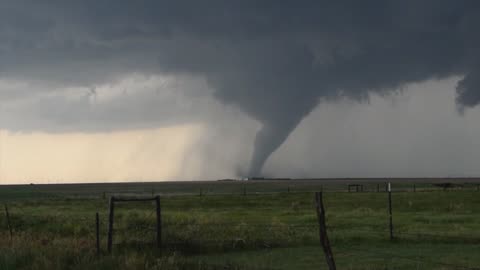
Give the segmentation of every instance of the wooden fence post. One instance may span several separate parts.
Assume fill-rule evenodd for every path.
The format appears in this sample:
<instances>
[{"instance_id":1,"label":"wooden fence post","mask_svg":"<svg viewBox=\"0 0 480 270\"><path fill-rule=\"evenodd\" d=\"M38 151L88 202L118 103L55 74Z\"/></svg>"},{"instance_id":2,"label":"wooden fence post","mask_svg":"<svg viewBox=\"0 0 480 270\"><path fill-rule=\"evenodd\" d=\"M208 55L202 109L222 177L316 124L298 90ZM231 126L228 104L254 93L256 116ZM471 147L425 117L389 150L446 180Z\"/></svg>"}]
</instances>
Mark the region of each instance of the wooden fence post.
<instances>
[{"instance_id":1,"label":"wooden fence post","mask_svg":"<svg viewBox=\"0 0 480 270\"><path fill-rule=\"evenodd\" d=\"M336 270L336 267L333 255L328 238L325 220L325 211L323 203L322 192L315 192L316 211L317 215L319 224L319 228L320 240L325 256L327 264L330 270Z\"/></svg>"},{"instance_id":2,"label":"wooden fence post","mask_svg":"<svg viewBox=\"0 0 480 270\"><path fill-rule=\"evenodd\" d=\"M99 214L97 211L96 216L96 244L97 256L100 256L100 232L99 234L100 227Z\"/></svg>"},{"instance_id":3,"label":"wooden fence post","mask_svg":"<svg viewBox=\"0 0 480 270\"><path fill-rule=\"evenodd\" d=\"M381 185L377 184L377 192L381 191L380 190L380 186Z\"/></svg>"},{"instance_id":4,"label":"wooden fence post","mask_svg":"<svg viewBox=\"0 0 480 270\"><path fill-rule=\"evenodd\" d=\"M243 191L243 195L246 196L247 194L247 190L245 185L244 184Z\"/></svg>"},{"instance_id":5,"label":"wooden fence post","mask_svg":"<svg viewBox=\"0 0 480 270\"><path fill-rule=\"evenodd\" d=\"M389 182L387 187L388 189L388 200L389 218L389 226L390 236L390 240L393 240L394 237L393 232L393 224L392 209L392 205L391 188L391 183Z\"/></svg>"},{"instance_id":6,"label":"wooden fence post","mask_svg":"<svg viewBox=\"0 0 480 270\"><path fill-rule=\"evenodd\" d=\"M413 191L416 192L416 185L414 183L413 187Z\"/></svg>"},{"instance_id":7,"label":"wooden fence post","mask_svg":"<svg viewBox=\"0 0 480 270\"><path fill-rule=\"evenodd\" d=\"M4 205L5 209L7 224L9 230L10 236L10 240L14 239L13 238L13 232L10 220L10 217L7 205L6 204Z\"/></svg>"},{"instance_id":8,"label":"wooden fence post","mask_svg":"<svg viewBox=\"0 0 480 270\"><path fill-rule=\"evenodd\" d=\"M162 245L162 230L161 213L160 196L156 196L155 198L156 206L156 210L157 228L157 247L161 249Z\"/></svg>"},{"instance_id":9,"label":"wooden fence post","mask_svg":"<svg viewBox=\"0 0 480 270\"><path fill-rule=\"evenodd\" d=\"M108 253L111 253L112 249L113 230L114 216L114 209L115 197L112 196L110 199L109 219L108 229L108 233L107 246Z\"/></svg>"}]
</instances>

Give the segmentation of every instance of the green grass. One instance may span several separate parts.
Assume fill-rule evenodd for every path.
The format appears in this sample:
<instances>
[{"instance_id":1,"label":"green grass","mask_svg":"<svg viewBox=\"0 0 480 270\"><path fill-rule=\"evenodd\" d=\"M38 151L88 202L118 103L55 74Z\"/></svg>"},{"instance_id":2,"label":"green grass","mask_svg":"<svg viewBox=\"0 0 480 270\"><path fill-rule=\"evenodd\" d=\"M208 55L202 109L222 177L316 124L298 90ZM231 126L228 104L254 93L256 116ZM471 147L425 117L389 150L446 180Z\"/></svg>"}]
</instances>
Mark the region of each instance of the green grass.
<instances>
[{"instance_id":1,"label":"green grass","mask_svg":"<svg viewBox=\"0 0 480 270\"><path fill-rule=\"evenodd\" d=\"M153 203L118 203L115 212L114 251L112 255L105 254L107 221L108 198L103 198L103 191L82 191L53 186L50 190L45 187L28 186L2 187L0 191L3 202L8 203L14 237L10 239L4 213L0 214L0 269L327 269L320 244L312 193L305 192L277 193L256 193L252 185L250 195L243 196L238 183L222 183L224 191L231 189L233 194L205 195L162 196L162 208L164 249L160 251L155 248L155 211ZM388 232L387 194L382 192L347 193L343 192L325 192L324 198L329 237L339 269L455 269L455 265L480 269L480 193L472 188L452 191L406 192L393 193L394 224L395 240L390 242ZM94 212L100 212L103 256L95 256ZM284 183L280 187L272 183L272 191L284 189ZM145 187L131 186L133 191L149 189ZM181 194L189 193L187 187L182 187ZM200 186L196 185L189 190L195 190Z\"/></svg>"}]
</instances>

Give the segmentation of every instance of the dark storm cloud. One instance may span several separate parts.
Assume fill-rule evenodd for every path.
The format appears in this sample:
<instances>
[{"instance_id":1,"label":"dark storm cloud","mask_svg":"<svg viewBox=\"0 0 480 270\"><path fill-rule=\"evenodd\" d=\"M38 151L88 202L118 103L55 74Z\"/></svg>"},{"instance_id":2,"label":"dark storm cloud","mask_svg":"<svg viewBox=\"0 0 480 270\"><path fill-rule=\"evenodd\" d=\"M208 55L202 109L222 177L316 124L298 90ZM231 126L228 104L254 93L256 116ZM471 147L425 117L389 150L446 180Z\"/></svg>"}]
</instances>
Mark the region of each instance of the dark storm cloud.
<instances>
[{"instance_id":1,"label":"dark storm cloud","mask_svg":"<svg viewBox=\"0 0 480 270\"><path fill-rule=\"evenodd\" d=\"M311 112L318 102L344 96L361 99L371 91L384 92L394 91L407 83L456 75L465 77L457 86L459 108L476 106L480 102L479 53L480 2L447 0L412 1L267 1L124 1L87 1L48 1L48 5L39 1L2 1L0 35L0 75L22 78L33 78L67 84L90 85L129 72L186 74L204 77L215 91L215 96L224 103L237 106L264 125L257 135L250 174L258 174L269 155L278 148L303 118Z\"/></svg>"}]
</instances>

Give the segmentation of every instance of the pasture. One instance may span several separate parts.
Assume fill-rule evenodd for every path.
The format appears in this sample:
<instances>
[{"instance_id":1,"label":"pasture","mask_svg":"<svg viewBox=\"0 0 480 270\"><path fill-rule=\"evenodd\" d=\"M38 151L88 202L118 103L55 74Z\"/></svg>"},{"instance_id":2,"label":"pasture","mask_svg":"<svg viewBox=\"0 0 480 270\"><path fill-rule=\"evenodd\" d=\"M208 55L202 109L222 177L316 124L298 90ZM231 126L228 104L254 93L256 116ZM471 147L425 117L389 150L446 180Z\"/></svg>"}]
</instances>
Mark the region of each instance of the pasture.
<instances>
[{"instance_id":1,"label":"pasture","mask_svg":"<svg viewBox=\"0 0 480 270\"><path fill-rule=\"evenodd\" d=\"M389 240L387 195L383 181L354 181L364 187L363 192L347 192L347 185L353 181L284 180L280 181L219 181L106 184L0 186L0 201L8 207L9 223L3 210L0 216L0 269L327 269L323 252L319 240L318 223L314 207L313 192L323 190L328 234L338 269L480 269L480 192L477 185L472 183L446 189L421 181L407 182L403 181L393 182L393 207L394 239ZM161 196L162 222L162 249L155 246L155 208L152 202L119 203L115 210L115 224L112 253L108 254L106 248L109 196ZM98 211L100 218L101 254L97 256L95 234L95 215ZM12 231L11 237L8 222Z\"/></svg>"}]
</instances>

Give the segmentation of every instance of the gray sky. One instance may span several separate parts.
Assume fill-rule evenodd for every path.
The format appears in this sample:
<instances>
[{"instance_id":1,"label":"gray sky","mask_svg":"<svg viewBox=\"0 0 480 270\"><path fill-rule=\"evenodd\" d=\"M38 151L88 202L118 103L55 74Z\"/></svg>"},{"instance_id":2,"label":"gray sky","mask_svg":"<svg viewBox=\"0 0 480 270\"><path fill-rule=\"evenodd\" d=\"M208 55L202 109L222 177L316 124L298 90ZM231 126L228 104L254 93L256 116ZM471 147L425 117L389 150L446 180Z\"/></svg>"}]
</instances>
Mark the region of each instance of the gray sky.
<instances>
[{"instance_id":1,"label":"gray sky","mask_svg":"<svg viewBox=\"0 0 480 270\"><path fill-rule=\"evenodd\" d=\"M475 107L480 101L479 47L480 5L478 1L429 0L425 1L229 1L70 1L0 1L0 127L10 140L17 134L33 134L28 140L36 140L35 134L66 135L75 133L90 136L184 127L202 126L189 134L189 156L180 158L181 168L167 176L178 179L267 174L275 176L390 176L473 175L479 173L472 161L479 150L473 138L479 133ZM3 151L3 171L11 154ZM144 176L129 174L116 178L123 180ZM151 178L165 177L160 174L146 174ZM85 174L86 181L100 177ZM182 144L180 157L187 148ZM127 151L136 151L133 144ZM50 147L60 147L52 141Z\"/></svg>"}]
</instances>

